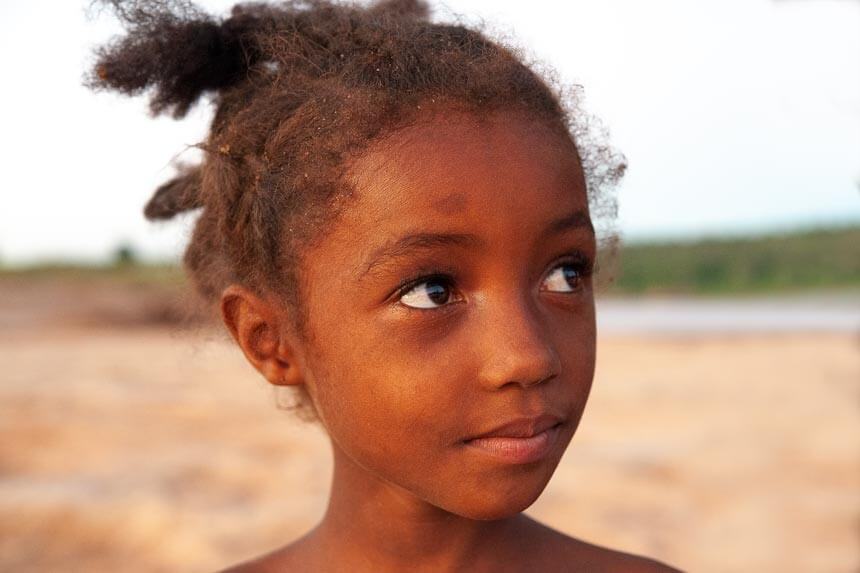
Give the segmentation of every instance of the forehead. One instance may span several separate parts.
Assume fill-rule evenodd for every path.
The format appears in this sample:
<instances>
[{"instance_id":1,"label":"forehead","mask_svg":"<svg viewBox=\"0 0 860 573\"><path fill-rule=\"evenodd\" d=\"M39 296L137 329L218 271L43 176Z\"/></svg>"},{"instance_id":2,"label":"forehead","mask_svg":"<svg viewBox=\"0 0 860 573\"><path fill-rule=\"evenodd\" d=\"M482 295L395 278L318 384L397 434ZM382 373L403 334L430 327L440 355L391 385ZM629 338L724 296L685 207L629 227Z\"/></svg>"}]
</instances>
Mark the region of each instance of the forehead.
<instances>
[{"instance_id":1,"label":"forehead","mask_svg":"<svg viewBox=\"0 0 860 573\"><path fill-rule=\"evenodd\" d=\"M462 111L444 113L438 112L374 144L350 164L346 177L356 191L355 201L365 209L350 210L354 216L381 222L395 214L407 226L410 214L438 219L455 218L459 214L491 207L505 209L555 210L565 206L587 208L585 184L581 165L572 141L563 130L519 112L494 112L479 116Z\"/></svg>"}]
</instances>

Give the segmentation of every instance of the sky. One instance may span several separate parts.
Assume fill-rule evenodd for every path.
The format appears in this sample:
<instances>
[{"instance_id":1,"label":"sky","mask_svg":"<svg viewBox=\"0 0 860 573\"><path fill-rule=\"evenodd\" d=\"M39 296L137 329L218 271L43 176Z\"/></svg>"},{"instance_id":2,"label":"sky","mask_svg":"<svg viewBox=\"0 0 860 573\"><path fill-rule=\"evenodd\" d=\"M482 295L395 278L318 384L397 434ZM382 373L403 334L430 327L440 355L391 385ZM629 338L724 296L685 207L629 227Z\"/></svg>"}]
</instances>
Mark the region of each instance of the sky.
<instances>
[{"instance_id":1,"label":"sky","mask_svg":"<svg viewBox=\"0 0 860 573\"><path fill-rule=\"evenodd\" d=\"M448 0L443 3L433 1L439 20L461 15L466 22L484 22L493 35L512 39L533 59L554 70L561 83L584 85L586 111L597 115L609 130L612 142L628 158L629 170L618 191L619 211L616 227L627 241L749 234L831 225L860 224L860 16L860 3L852 0L556 0ZM172 175L172 161L199 158L188 146L204 139L212 108L199 104L184 121L148 117L146 99L91 93L80 84L94 47L122 30L108 13L94 18L88 1L14 0L0 3L0 58L2 62L0 161L0 263L15 265L50 260L99 261L108 259L119 244L128 243L150 260L179 258L194 218L155 224L144 220L141 209L155 188ZM216 14L224 14L234 2L209 0L197 2Z\"/></svg>"}]
</instances>

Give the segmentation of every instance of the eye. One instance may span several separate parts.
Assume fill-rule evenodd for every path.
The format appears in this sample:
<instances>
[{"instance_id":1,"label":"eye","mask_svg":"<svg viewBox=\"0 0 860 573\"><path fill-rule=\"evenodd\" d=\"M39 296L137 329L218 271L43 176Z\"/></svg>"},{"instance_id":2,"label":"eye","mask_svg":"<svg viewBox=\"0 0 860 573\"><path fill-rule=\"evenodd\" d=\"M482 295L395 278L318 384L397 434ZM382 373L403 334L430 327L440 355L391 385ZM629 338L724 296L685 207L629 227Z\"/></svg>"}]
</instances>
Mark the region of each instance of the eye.
<instances>
[{"instance_id":1,"label":"eye","mask_svg":"<svg viewBox=\"0 0 860 573\"><path fill-rule=\"evenodd\" d=\"M581 283L586 275L583 265L575 263L564 263L555 267L545 279L541 289L553 292L574 292L581 287Z\"/></svg>"},{"instance_id":2,"label":"eye","mask_svg":"<svg viewBox=\"0 0 860 573\"><path fill-rule=\"evenodd\" d=\"M428 309L440 307L448 303L454 298L453 291L449 281L442 277L435 277L431 278L418 279L422 282L413 282L411 286L405 286L398 300L403 304L410 307L422 309Z\"/></svg>"}]
</instances>

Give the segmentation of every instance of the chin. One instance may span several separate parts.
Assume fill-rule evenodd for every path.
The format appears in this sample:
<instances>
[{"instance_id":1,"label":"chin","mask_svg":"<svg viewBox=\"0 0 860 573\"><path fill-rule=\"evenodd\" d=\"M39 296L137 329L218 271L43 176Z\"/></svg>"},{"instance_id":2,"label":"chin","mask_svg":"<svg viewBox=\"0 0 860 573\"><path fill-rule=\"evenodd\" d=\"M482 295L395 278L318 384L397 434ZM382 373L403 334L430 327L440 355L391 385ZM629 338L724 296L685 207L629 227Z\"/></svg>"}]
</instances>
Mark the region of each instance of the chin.
<instances>
[{"instance_id":1,"label":"chin","mask_svg":"<svg viewBox=\"0 0 860 573\"><path fill-rule=\"evenodd\" d=\"M481 503L465 509L460 515L470 519L484 521L493 521L508 518L516 515L522 512L532 505L539 498L540 492L524 500L500 500L498 503L488 502Z\"/></svg>"},{"instance_id":2,"label":"chin","mask_svg":"<svg viewBox=\"0 0 860 573\"><path fill-rule=\"evenodd\" d=\"M548 478L537 483L523 476L519 481L512 481L508 487L499 487L503 484L496 483L496 487L485 487L477 489L477 493L473 493L467 497L455 503L439 505L450 512L471 519L485 521L499 520L517 515L529 507L539 498L546 486Z\"/></svg>"}]
</instances>

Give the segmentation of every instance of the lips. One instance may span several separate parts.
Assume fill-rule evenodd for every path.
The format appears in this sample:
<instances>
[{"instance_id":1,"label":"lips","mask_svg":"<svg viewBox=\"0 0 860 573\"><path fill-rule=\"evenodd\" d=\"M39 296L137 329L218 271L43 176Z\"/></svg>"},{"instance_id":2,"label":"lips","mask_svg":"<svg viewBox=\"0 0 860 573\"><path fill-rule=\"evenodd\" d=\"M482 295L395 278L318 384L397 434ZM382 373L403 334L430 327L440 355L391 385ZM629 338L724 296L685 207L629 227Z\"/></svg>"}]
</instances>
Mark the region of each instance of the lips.
<instances>
[{"instance_id":1,"label":"lips","mask_svg":"<svg viewBox=\"0 0 860 573\"><path fill-rule=\"evenodd\" d=\"M536 417L523 417L514 419L476 436L464 440L465 445L469 446L471 450L503 462L518 464L530 463L541 460L551 452L556 444L560 428L563 420L555 415L543 414Z\"/></svg>"},{"instance_id":2,"label":"lips","mask_svg":"<svg viewBox=\"0 0 860 573\"><path fill-rule=\"evenodd\" d=\"M485 432L467 439L466 441L473 439L493 437L514 438L527 438L532 437L562 422L562 418L549 414L542 414L535 417L521 417L514 419Z\"/></svg>"}]
</instances>

